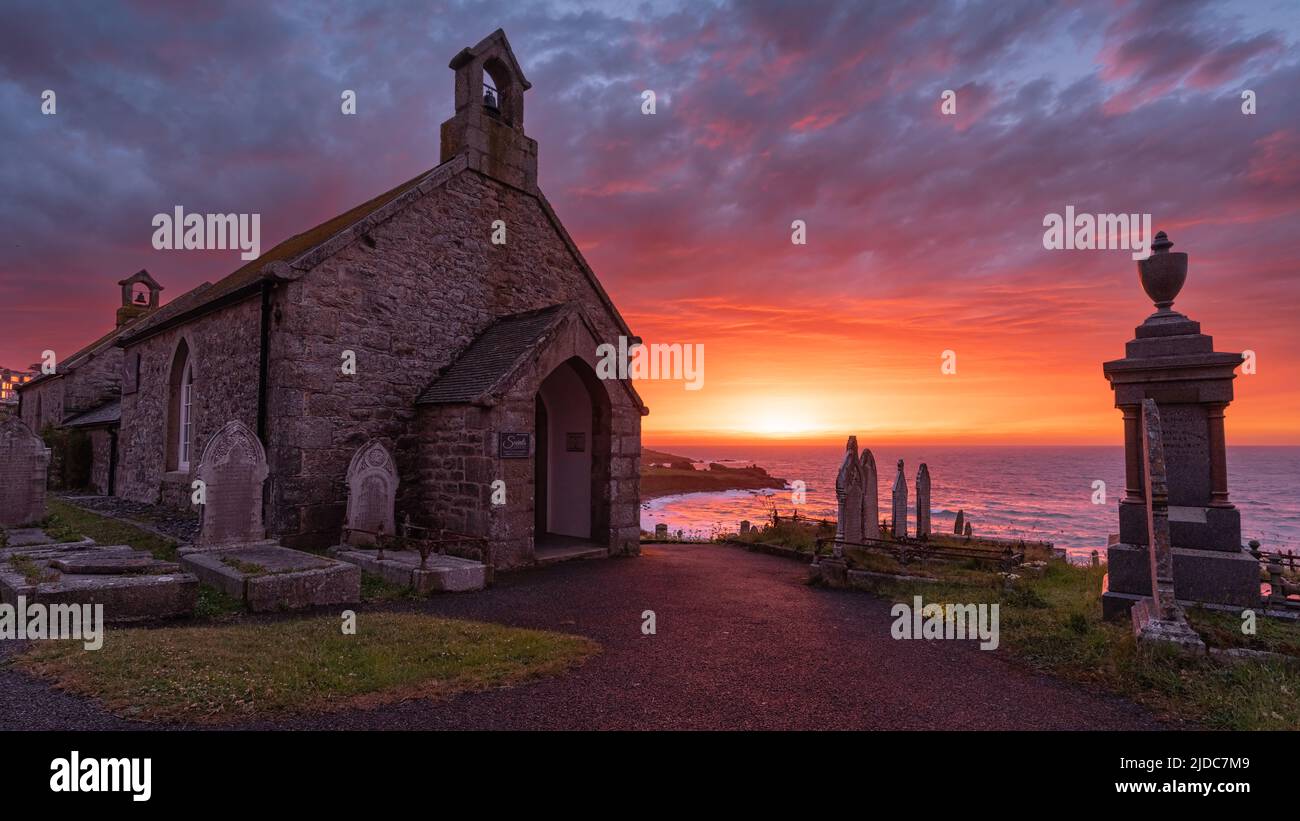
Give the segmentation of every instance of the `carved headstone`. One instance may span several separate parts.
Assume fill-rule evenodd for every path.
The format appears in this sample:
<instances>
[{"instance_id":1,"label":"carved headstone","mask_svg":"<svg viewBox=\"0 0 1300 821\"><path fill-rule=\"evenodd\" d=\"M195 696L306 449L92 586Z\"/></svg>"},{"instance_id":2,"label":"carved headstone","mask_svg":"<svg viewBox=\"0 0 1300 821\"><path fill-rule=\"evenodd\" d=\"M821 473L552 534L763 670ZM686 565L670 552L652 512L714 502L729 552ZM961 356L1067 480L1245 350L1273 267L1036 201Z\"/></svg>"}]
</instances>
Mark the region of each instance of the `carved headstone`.
<instances>
[{"instance_id":1,"label":"carved headstone","mask_svg":"<svg viewBox=\"0 0 1300 821\"><path fill-rule=\"evenodd\" d=\"M205 446L197 472L197 478L204 483L205 504L202 509L201 525L196 544L202 548L265 540L263 520L263 487L268 471L264 448L256 435L243 423L231 420Z\"/></svg>"},{"instance_id":2,"label":"carved headstone","mask_svg":"<svg viewBox=\"0 0 1300 821\"><path fill-rule=\"evenodd\" d=\"M1146 398L1141 405L1141 439L1143 462L1143 488L1145 499L1151 590L1151 598L1141 600L1133 605L1130 613L1134 631L1142 641L1170 644L1204 654L1205 648L1202 639L1188 624L1176 600L1173 567L1173 551L1170 537L1169 494L1160 412L1154 399Z\"/></svg>"},{"instance_id":3,"label":"carved headstone","mask_svg":"<svg viewBox=\"0 0 1300 821\"><path fill-rule=\"evenodd\" d=\"M965 523L963 534L966 539L970 539L973 535L972 526L971 522L968 519Z\"/></svg>"},{"instance_id":4,"label":"carved headstone","mask_svg":"<svg viewBox=\"0 0 1300 821\"><path fill-rule=\"evenodd\" d=\"M896 477L892 489L892 509L891 514L892 533L895 539L907 538L908 524L908 492L904 472L904 461L900 458L897 463Z\"/></svg>"},{"instance_id":5,"label":"carved headstone","mask_svg":"<svg viewBox=\"0 0 1300 821\"><path fill-rule=\"evenodd\" d=\"M879 522L878 477L876 462L870 449L863 449L860 459L860 464L864 485L863 508L863 534L865 539L877 539L881 538Z\"/></svg>"},{"instance_id":6,"label":"carved headstone","mask_svg":"<svg viewBox=\"0 0 1300 821\"><path fill-rule=\"evenodd\" d=\"M1174 588L1172 550L1169 531L1168 488L1160 416L1154 399L1145 399L1142 404L1142 444L1148 537L1152 585L1153 614L1156 619L1169 619L1175 617L1177 610Z\"/></svg>"},{"instance_id":7,"label":"carved headstone","mask_svg":"<svg viewBox=\"0 0 1300 821\"><path fill-rule=\"evenodd\" d=\"M662 541L666 541L668 538L668 525L665 523L657 523L655 527L655 539Z\"/></svg>"},{"instance_id":8,"label":"carved headstone","mask_svg":"<svg viewBox=\"0 0 1300 821\"><path fill-rule=\"evenodd\" d=\"M41 440L15 415L0 420L0 525L20 525L39 521L46 516L45 495L50 452Z\"/></svg>"},{"instance_id":9,"label":"carved headstone","mask_svg":"<svg viewBox=\"0 0 1300 821\"><path fill-rule=\"evenodd\" d=\"M838 556L843 542L861 543L863 534L863 478L859 461L856 436L849 436L846 445L846 452L836 480L836 491L838 506L836 541L835 551Z\"/></svg>"},{"instance_id":10,"label":"carved headstone","mask_svg":"<svg viewBox=\"0 0 1300 821\"><path fill-rule=\"evenodd\" d=\"M927 464L921 463L916 480L917 537L917 538L924 541L928 539L931 533L931 482Z\"/></svg>"},{"instance_id":11,"label":"carved headstone","mask_svg":"<svg viewBox=\"0 0 1300 821\"><path fill-rule=\"evenodd\" d=\"M954 525L953 533L956 535L962 535L965 525L964 510L960 509L959 508Z\"/></svg>"},{"instance_id":12,"label":"carved headstone","mask_svg":"<svg viewBox=\"0 0 1300 821\"><path fill-rule=\"evenodd\" d=\"M740 523L740 535L747 535L751 530L751 522L748 520L742 520Z\"/></svg>"},{"instance_id":13,"label":"carved headstone","mask_svg":"<svg viewBox=\"0 0 1300 821\"><path fill-rule=\"evenodd\" d=\"M345 528L350 532L349 541L354 544L374 543L374 537L360 531L395 533L394 505L399 480L395 462L381 441L376 439L365 444L354 454L346 474L348 496Z\"/></svg>"}]
</instances>

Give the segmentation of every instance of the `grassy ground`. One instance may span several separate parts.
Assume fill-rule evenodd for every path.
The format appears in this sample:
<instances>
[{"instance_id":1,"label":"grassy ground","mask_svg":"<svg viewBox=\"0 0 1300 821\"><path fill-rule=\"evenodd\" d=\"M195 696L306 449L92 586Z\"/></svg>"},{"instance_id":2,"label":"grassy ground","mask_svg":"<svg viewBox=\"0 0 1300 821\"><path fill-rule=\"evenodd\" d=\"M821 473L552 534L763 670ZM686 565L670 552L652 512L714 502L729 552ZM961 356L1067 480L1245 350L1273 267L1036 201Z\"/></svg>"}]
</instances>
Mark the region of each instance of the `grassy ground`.
<instances>
[{"instance_id":1,"label":"grassy ground","mask_svg":"<svg viewBox=\"0 0 1300 821\"><path fill-rule=\"evenodd\" d=\"M121 521L84 510L52 496L47 499L50 513L43 526L47 534L59 541L75 541L88 536L101 545L125 544L152 553L157 559L175 561L177 542Z\"/></svg>"},{"instance_id":2,"label":"grassy ground","mask_svg":"<svg viewBox=\"0 0 1300 821\"><path fill-rule=\"evenodd\" d=\"M1128 622L1113 623L1102 620L1100 594L1105 567L1079 567L1047 556L1042 550L1026 550L1026 560L1047 561L1042 575L1023 569L1009 587L996 569L974 563L901 564L882 552L846 549L851 565L870 571L926 577L932 582L879 581L870 588L883 598L910 603L917 594L927 603L999 603L1001 648L1019 665L1132 698L1170 720L1217 729L1300 729L1300 662L1190 658L1138 647ZM1263 650L1300 657L1300 624L1258 617L1256 635L1242 634L1240 615L1196 608L1188 612L1189 621L1210 647ZM784 521L776 528L766 527L746 539L809 549L817 536L826 535L811 526ZM960 547L965 540L938 536L945 546Z\"/></svg>"},{"instance_id":3,"label":"grassy ground","mask_svg":"<svg viewBox=\"0 0 1300 821\"><path fill-rule=\"evenodd\" d=\"M1168 719L1218 729L1300 729L1300 664L1254 660L1231 662L1203 657L1193 658L1138 647L1128 624L1102 621L1100 601L1103 568L1077 567L1055 559L1041 577L1023 576L1007 591L996 573L990 573L986 584L928 584L884 583L875 588L883 597L906 602L919 594L926 602L999 603L1001 646L1021 665L1135 699ZM1242 635L1238 616L1195 610L1188 617L1210 644L1276 650L1300 645L1300 625L1260 618L1258 636ZM1206 625L1214 625L1215 635L1207 635Z\"/></svg>"},{"instance_id":4,"label":"grassy ground","mask_svg":"<svg viewBox=\"0 0 1300 821\"><path fill-rule=\"evenodd\" d=\"M163 721L218 723L304 711L315 711L388 703L409 698L447 697L465 691L508 685L527 679L561 672L598 652L598 646L587 638L409 613L358 613L356 635L343 635L338 616L230 625L116 630L98 651L87 651L77 642L40 642L13 661L15 665L73 692L96 698L117 715Z\"/></svg>"}]
</instances>

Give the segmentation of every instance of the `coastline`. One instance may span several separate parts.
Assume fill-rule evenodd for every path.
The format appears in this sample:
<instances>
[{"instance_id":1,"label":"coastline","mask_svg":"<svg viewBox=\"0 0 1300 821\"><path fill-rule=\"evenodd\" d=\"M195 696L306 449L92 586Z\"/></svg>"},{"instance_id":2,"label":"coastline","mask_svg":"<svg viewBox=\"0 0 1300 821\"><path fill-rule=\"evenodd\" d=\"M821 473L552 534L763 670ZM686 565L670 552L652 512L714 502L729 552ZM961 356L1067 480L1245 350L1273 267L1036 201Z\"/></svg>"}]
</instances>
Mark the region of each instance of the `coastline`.
<instances>
[{"instance_id":1,"label":"coastline","mask_svg":"<svg viewBox=\"0 0 1300 821\"><path fill-rule=\"evenodd\" d=\"M765 469L753 464L743 467L729 467L716 462L708 464L706 470L695 467L697 461L690 458L645 448L642 456L640 501L644 503L653 499L684 494L738 490L786 489L788 480L770 475Z\"/></svg>"}]
</instances>

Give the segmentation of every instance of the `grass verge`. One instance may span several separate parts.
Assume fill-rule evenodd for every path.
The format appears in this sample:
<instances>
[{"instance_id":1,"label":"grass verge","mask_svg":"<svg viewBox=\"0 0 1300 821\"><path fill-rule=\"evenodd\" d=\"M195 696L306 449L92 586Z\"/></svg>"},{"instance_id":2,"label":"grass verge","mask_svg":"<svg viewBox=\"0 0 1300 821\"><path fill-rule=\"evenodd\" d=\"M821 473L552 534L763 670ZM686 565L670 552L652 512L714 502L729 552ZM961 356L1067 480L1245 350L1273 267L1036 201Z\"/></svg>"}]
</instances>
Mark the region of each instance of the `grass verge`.
<instances>
[{"instance_id":1,"label":"grass verge","mask_svg":"<svg viewBox=\"0 0 1300 821\"><path fill-rule=\"evenodd\" d=\"M583 637L408 613L359 613L355 635L343 635L338 617L329 616L259 623L113 631L99 651L85 651L78 642L39 642L13 660L14 665L72 692L96 698L117 715L150 720L213 724L300 712L371 706L413 698L446 697L462 692L514 684L530 678L558 674L600 651L596 643Z\"/></svg>"},{"instance_id":2,"label":"grass verge","mask_svg":"<svg viewBox=\"0 0 1300 821\"><path fill-rule=\"evenodd\" d=\"M1081 567L1053 559L1041 577L1025 575L1009 590L1002 588L1001 577L991 573L984 584L882 582L872 589L883 597L909 603L916 594L926 602L999 603L1001 645L1019 665L1132 698L1168 720L1217 729L1300 729L1300 665L1279 661L1242 660L1234 662L1206 657L1188 657L1138 647L1128 624L1103 621L1100 601L1101 583L1105 568ZM1260 617L1257 636L1240 634L1241 619L1234 615L1194 609L1188 617L1211 645L1279 651L1300 645L1300 625Z\"/></svg>"}]
</instances>

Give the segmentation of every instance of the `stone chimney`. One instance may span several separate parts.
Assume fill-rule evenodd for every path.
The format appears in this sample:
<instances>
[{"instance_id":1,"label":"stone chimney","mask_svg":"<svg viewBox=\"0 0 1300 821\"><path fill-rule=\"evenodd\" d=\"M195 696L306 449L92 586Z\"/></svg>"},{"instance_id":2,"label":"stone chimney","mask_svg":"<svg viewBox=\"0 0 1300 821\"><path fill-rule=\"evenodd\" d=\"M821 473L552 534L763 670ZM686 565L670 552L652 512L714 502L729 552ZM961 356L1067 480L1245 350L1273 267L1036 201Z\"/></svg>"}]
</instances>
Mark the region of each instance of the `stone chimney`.
<instances>
[{"instance_id":1,"label":"stone chimney","mask_svg":"<svg viewBox=\"0 0 1300 821\"><path fill-rule=\"evenodd\" d=\"M474 46L463 49L448 64L455 72L455 115L441 125L440 162L446 162L461 154L467 158L469 167L508 184L529 191L535 190L537 182L537 142L524 134L524 92L532 86L525 78L503 31L498 29Z\"/></svg>"},{"instance_id":2,"label":"stone chimney","mask_svg":"<svg viewBox=\"0 0 1300 821\"><path fill-rule=\"evenodd\" d=\"M118 309L116 315L116 324L119 328L159 308L159 296L163 287L154 280L146 270L142 269L134 275L118 282L122 289L122 305Z\"/></svg>"}]
</instances>

